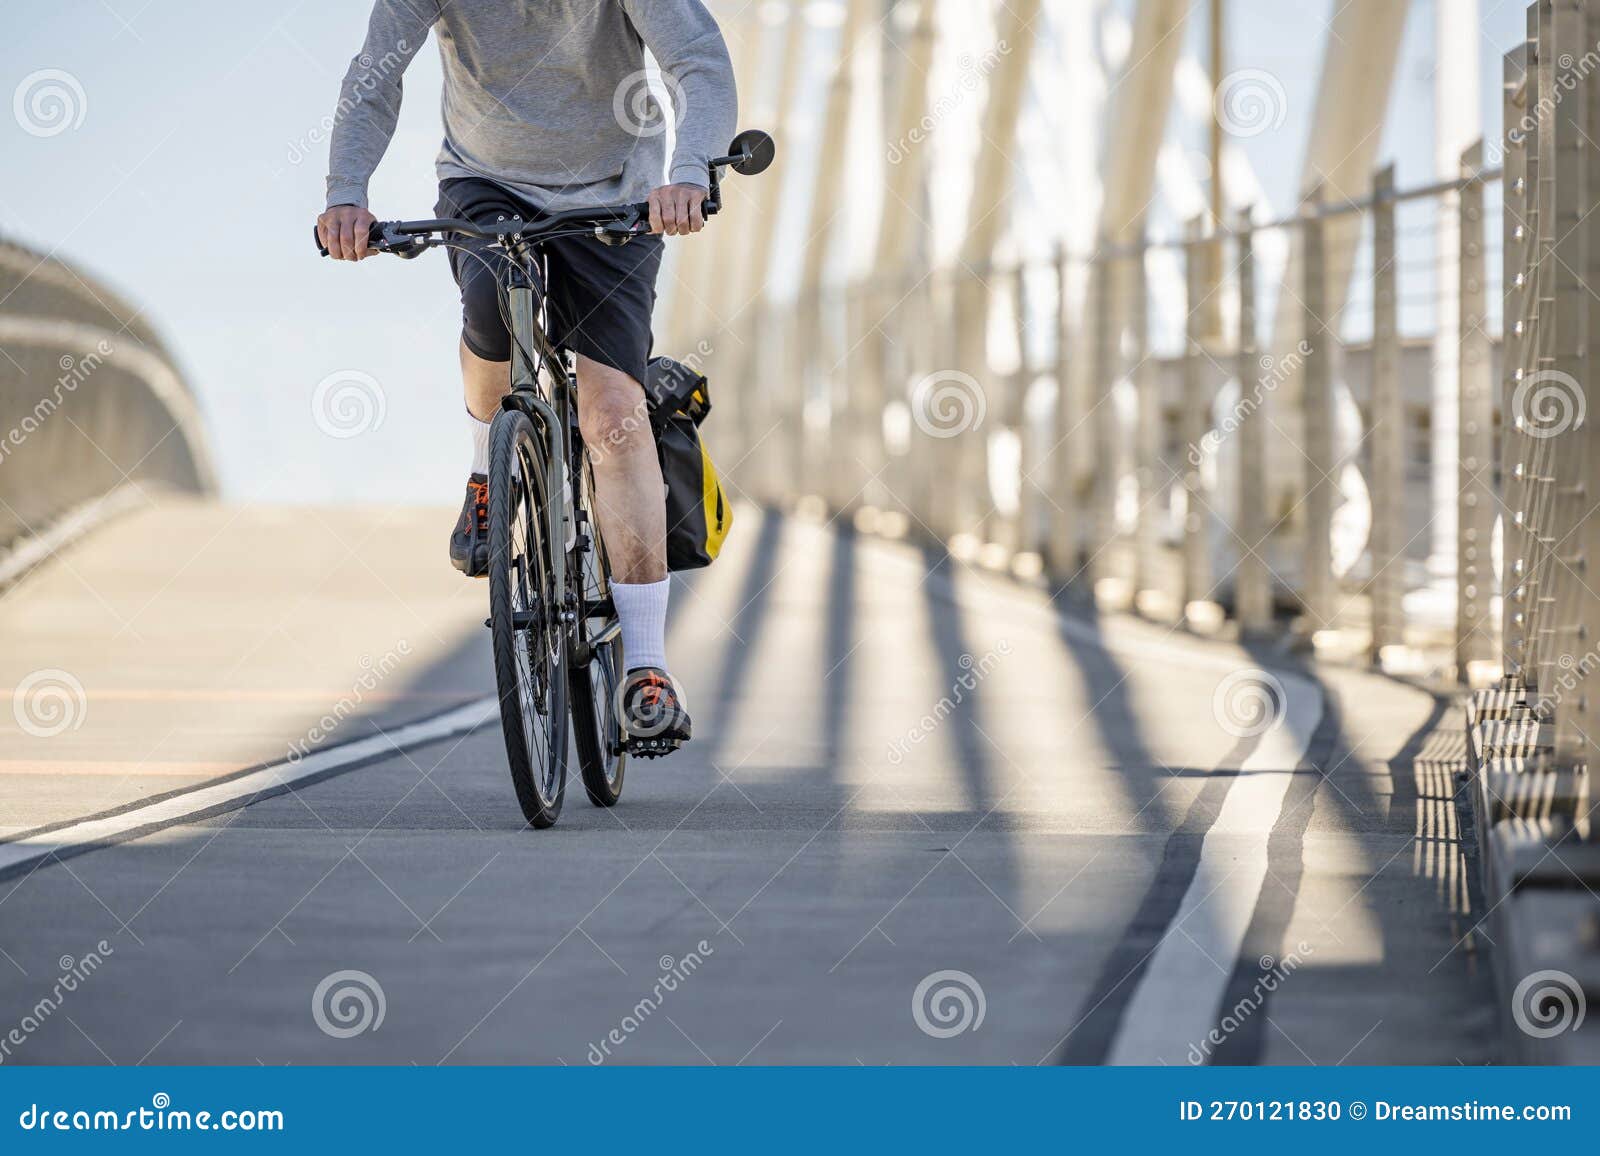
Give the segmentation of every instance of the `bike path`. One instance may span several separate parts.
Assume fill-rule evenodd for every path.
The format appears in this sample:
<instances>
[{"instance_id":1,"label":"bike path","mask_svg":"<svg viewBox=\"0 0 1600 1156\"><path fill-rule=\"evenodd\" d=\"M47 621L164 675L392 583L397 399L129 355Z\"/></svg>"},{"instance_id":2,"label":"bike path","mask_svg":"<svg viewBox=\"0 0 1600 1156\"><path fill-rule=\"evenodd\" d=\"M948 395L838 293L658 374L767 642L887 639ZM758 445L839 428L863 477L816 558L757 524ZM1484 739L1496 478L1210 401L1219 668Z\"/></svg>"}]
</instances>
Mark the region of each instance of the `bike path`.
<instances>
[{"instance_id":1,"label":"bike path","mask_svg":"<svg viewBox=\"0 0 1600 1156\"><path fill-rule=\"evenodd\" d=\"M747 510L723 560L677 588L670 646L701 736L675 759L631 767L623 806L599 812L574 789L554 831L521 830L495 726L426 743L279 796L0 881L0 1018L33 1006L63 957L111 947L102 969L32 1033L16 1062L473 1063L1050 1063L1054 1062L1479 1063L1494 1056L1491 998L1481 959L1458 942L1477 916L1452 821L1450 722L1426 695L1360 674L1297 671L1282 656L1182 638L1148 624L1060 612L1060 602L906 547ZM1246 716L1219 715L1219 690L1263 668L1284 688L1282 719L1258 734ZM445 675L467 694L491 690L487 646L465 613ZM438 546L426 519L381 531L394 555ZM393 719L351 721L381 735Z\"/></svg>"}]
</instances>

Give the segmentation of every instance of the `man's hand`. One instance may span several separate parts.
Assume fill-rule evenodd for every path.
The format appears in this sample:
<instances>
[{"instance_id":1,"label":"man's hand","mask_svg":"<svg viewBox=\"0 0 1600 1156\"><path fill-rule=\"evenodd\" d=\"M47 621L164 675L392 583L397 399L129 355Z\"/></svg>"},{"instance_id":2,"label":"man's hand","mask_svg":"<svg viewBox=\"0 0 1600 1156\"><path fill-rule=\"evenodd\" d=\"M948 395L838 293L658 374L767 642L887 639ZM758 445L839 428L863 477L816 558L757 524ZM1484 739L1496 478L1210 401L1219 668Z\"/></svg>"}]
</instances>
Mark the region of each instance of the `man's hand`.
<instances>
[{"instance_id":1,"label":"man's hand","mask_svg":"<svg viewBox=\"0 0 1600 1156\"><path fill-rule=\"evenodd\" d=\"M372 254L368 247L369 231L377 219L368 209L350 205L332 206L319 216L317 224L319 238L331 257L338 260L358 261Z\"/></svg>"},{"instance_id":2,"label":"man's hand","mask_svg":"<svg viewBox=\"0 0 1600 1156\"><path fill-rule=\"evenodd\" d=\"M649 196L651 233L673 236L697 233L705 227L705 220L702 207L709 194L707 189L691 184L673 184L656 189Z\"/></svg>"}]
</instances>

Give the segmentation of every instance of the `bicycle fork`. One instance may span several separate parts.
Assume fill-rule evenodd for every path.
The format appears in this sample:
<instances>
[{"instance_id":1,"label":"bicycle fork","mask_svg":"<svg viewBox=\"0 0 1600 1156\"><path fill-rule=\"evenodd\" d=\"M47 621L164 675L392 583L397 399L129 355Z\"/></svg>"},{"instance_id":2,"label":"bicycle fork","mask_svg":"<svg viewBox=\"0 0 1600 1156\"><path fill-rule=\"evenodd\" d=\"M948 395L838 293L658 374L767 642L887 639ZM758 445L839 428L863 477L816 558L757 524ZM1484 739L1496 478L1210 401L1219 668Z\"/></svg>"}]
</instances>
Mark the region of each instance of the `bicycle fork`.
<instances>
[{"instance_id":1,"label":"bicycle fork","mask_svg":"<svg viewBox=\"0 0 1600 1156\"><path fill-rule=\"evenodd\" d=\"M538 343L537 301L533 288L524 282L508 287L507 294L512 332L511 392L502 399L502 408L525 412L541 432L545 443L545 501L546 538L549 543L555 590L567 591L567 543L572 540L571 503L566 496L571 493L571 482L567 475L567 433L554 408L538 389L538 368L529 355Z\"/></svg>"}]
</instances>

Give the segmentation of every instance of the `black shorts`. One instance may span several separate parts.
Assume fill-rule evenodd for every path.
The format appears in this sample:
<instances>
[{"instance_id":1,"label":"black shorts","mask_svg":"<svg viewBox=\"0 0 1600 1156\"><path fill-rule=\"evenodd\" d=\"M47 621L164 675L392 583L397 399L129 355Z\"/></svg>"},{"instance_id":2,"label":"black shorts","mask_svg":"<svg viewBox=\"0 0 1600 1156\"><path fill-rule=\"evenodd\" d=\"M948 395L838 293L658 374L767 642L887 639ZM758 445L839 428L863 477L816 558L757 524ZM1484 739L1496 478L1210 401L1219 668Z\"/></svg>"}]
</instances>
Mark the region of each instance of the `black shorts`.
<instances>
[{"instance_id":1,"label":"black shorts","mask_svg":"<svg viewBox=\"0 0 1600 1156\"><path fill-rule=\"evenodd\" d=\"M651 320L664 244L659 236L641 236L622 246L609 246L589 236L553 240L542 246L547 256L550 284L546 295L551 335L556 345L621 371L642 384L652 345ZM510 360L510 336L501 313L498 285L507 257L488 249L488 242L469 242L475 256L453 248L447 251L463 302L463 340L470 351L482 359L499 362ZM469 219L479 224L514 217L532 221L543 215L537 206L486 179L452 178L441 182L437 216Z\"/></svg>"}]
</instances>

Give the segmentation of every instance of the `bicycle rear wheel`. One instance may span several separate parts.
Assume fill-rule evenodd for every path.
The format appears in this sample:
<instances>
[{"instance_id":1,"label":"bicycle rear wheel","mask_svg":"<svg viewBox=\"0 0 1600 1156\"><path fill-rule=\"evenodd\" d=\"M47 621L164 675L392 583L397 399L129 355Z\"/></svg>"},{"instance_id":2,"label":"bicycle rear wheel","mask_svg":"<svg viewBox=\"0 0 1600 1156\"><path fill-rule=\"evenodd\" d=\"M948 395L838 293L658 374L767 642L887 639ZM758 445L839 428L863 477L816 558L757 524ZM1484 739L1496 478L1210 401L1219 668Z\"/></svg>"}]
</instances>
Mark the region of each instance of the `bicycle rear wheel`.
<instances>
[{"instance_id":1,"label":"bicycle rear wheel","mask_svg":"<svg viewBox=\"0 0 1600 1156\"><path fill-rule=\"evenodd\" d=\"M568 656L563 593L556 588L550 561L552 545L546 532L546 450L530 419L520 411L503 410L492 426L489 482L490 620L502 726L515 793L528 824L543 829L555 824L564 801L568 739Z\"/></svg>"},{"instance_id":2,"label":"bicycle rear wheel","mask_svg":"<svg viewBox=\"0 0 1600 1156\"><path fill-rule=\"evenodd\" d=\"M604 614L585 617L580 624L589 659L582 669L572 663L570 691L574 732L583 782L590 801L597 806L612 807L620 800L626 768L626 738L615 703L624 675L622 641L616 628L614 608ZM582 508L588 512L590 547L575 559L583 605L609 607L610 572L600 531L592 516L595 507L592 475L585 461L581 491Z\"/></svg>"}]
</instances>

